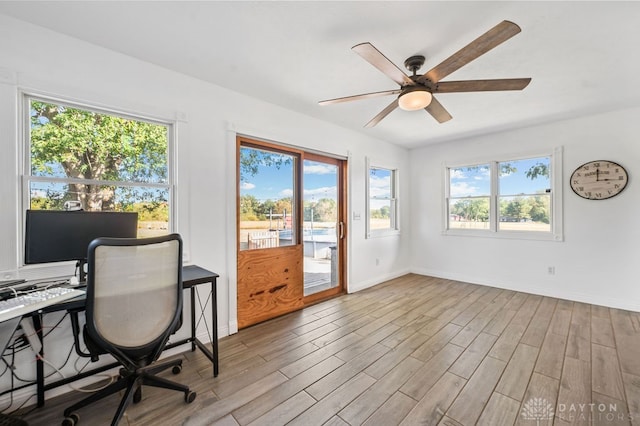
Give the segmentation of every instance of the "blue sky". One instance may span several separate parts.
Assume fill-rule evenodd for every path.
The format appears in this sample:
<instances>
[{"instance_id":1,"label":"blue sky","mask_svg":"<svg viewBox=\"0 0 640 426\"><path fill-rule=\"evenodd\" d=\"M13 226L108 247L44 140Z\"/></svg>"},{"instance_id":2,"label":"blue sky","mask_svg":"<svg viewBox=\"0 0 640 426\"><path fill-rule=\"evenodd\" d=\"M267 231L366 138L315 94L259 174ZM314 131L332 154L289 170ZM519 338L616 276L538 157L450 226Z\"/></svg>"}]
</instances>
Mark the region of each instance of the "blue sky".
<instances>
[{"instance_id":1,"label":"blue sky","mask_svg":"<svg viewBox=\"0 0 640 426\"><path fill-rule=\"evenodd\" d=\"M245 181L241 183L241 195L254 195L259 201L274 200L292 196L294 186L293 163L281 165L279 169L275 167L258 166L258 173L254 176L247 176ZM322 198L336 199L337 168L333 165L305 160L303 170L304 201L318 200Z\"/></svg>"},{"instance_id":2,"label":"blue sky","mask_svg":"<svg viewBox=\"0 0 640 426\"><path fill-rule=\"evenodd\" d=\"M259 201L274 200L292 196L293 190L293 162L282 165L278 168L258 165L258 173L254 176L247 176L241 185L241 195L254 195ZM303 169L304 201L318 200L322 198L336 198L336 185L337 175L335 166L323 163L305 160ZM537 163L544 162L549 166L548 158L535 158L523 160L511 161L511 165L517 168L516 172L501 176L499 182L501 195L516 195L521 193L534 194L538 192L543 192L550 187L549 177L539 176L532 181L524 173ZM455 197L490 195L490 178L488 169L469 170L465 167L451 169L451 195ZM388 196L389 175L371 177L371 196Z\"/></svg>"},{"instance_id":3,"label":"blue sky","mask_svg":"<svg viewBox=\"0 0 640 426\"><path fill-rule=\"evenodd\" d=\"M550 187L550 182L548 177L544 176L540 176L532 180L525 175L526 171L536 164L541 162L545 164L549 167L549 157L529 159L512 161L508 162L517 169L517 171L506 175L500 176L499 181L500 195L534 194L539 192L543 192ZM477 196L490 195L490 177L488 168L473 169L469 170L467 167L451 168L451 181L450 192L452 197Z\"/></svg>"}]
</instances>

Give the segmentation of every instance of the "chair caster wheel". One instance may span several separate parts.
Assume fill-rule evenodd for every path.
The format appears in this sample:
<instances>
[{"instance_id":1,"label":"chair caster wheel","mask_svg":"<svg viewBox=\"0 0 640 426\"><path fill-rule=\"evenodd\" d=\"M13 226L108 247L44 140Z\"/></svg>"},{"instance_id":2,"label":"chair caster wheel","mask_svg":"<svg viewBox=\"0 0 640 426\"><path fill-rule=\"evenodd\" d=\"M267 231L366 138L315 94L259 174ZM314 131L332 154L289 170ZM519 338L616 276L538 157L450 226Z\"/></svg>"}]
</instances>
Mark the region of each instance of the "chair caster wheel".
<instances>
[{"instance_id":1,"label":"chair caster wheel","mask_svg":"<svg viewBox=\"0 0 640 426\"><path fill-rule=\"evenodd\" d=\"M175 365L174 367L173 365L172 372L175 376L176 375L180 373L182 369L182 366L180 365Z\"/></svg>"},{"instance_id":2,"label":"chair caster wheel","mask_svg":"<svg viewBox=\"0 0 640 426\"><path fill-rule=\"evenodd\" d=\"M75 426L79 421L79 416L75 413L73 413L63 419L62 426Z\"/></svg>"},{"instance_id":3,"label":"chair caster wheel","mask_svg":"<svg viewBox=\"0 0 640 426\"><path fill-rule=\"evenodd\" d=\"M133 396L133 403L136 404L140 402L142 398L142 389L140 386L135 392Z\"/></svg>"},{"instance_id":4,"label":"chair caster wheel","mask_svg":"<svg viewBox=\"0 0 640 426\"><path fill-rule=\"evenodd\" d=\"M191 403L195 400L197 395L196 392L190 391L185 394L185 398L184 398L186 403Z\"/></svg>"}]
</instances>

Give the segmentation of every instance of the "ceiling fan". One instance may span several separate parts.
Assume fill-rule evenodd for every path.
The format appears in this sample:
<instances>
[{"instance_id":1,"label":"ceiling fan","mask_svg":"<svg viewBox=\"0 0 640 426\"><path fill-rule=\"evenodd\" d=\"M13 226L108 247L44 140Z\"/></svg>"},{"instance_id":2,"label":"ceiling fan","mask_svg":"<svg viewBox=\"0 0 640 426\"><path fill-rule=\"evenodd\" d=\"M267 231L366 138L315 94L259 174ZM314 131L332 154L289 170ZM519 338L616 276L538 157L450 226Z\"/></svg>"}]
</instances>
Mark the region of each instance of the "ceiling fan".
<instances>
[{"instance_id":1,"label":"ceiling fan","mask_svg":"<svg viewBox=\"0 0 640 426\"><path fill-rule=\"evenodd\" d=\"M505 20L494 27L424 74L417 76L417 72L425 62L425 57L421 55L411 56L403 64L413 74L409 76L394 64L371 44L367 42L356 45L352 49L367 61L394 81L400 85L399 89L375 92L320 101L320 105L334 104L343 102L398 94L399 96L364 126L373 127L398 107L405 110L413 110L424 109L440 123L446 122L452 118L448 111L432 96L437 93L523 90L530 82L531 78L450 81L442 82L442 79L520 32L520 27L514 23Z\"/></svg>"}]
</instances>

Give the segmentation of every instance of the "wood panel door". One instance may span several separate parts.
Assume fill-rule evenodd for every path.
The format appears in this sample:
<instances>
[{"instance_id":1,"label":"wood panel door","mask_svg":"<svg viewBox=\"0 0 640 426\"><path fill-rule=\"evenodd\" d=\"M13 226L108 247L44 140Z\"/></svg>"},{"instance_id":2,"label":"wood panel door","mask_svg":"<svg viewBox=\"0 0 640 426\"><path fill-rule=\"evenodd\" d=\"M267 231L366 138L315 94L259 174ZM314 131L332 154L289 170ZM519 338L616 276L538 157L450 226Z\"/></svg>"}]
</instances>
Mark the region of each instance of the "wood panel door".
<instances>
[{"instance_id":1,"label":"wood panel door","mask_svg":"<svg viewBox=\"0 0 640 426\"><path fill-rule=\"evenodd\" d=\"M242 328L303 307L303 248L299 235L300 211L300 178L301 152L238 136L237 141L238 174L237 178L239 195L237 201L238 223L238 287L237 291L238 327Z\"/></svg>"},{"instance_id":2,"label":"wood panel door","mask_svg":"<svg viewBox=\"0 0 640 426\"><path fill-rule=\"evenodd\" d=\"M307 305L343 292L345 287L345 192L346 161L238 136L237 141L238 282L237 297L238 327L243 328L301 308Z\"/></svg>"}]
</instances>

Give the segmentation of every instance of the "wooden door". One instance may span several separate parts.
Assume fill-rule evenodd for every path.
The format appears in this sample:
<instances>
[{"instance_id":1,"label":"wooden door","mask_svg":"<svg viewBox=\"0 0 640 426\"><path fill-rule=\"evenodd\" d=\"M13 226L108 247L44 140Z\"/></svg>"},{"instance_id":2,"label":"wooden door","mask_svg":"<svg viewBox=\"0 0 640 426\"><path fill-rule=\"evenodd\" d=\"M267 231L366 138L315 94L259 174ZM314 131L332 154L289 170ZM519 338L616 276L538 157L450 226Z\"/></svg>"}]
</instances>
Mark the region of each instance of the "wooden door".
<instances>
[{"instance_id":1,"label":"wooden door","mask_svg":"<svg viewBox=\"0 0 640 426\"><path fill-rule=\"evenodd\" d=\"M237 201L238 229L238 327L242 328L303 307L303 278L302 245L299 238L300 198L300 170L301 152L238 136L237 140L238 176L238 197Z\"/></svg>"},{"instance_id":2,"label":"wooden door","mask_svg":"<svg viewBox=\"0 0 640 426\"><path fill-rule=\"evenodd\" d=\"M342 160L238 136L237 144L238 280L237 299L238 327L243 328L298 309L322 299L344 292L345 238L345 183L346 166Z\"/></svg>"}]
</instances>

